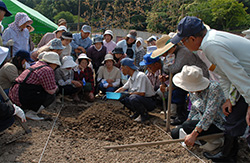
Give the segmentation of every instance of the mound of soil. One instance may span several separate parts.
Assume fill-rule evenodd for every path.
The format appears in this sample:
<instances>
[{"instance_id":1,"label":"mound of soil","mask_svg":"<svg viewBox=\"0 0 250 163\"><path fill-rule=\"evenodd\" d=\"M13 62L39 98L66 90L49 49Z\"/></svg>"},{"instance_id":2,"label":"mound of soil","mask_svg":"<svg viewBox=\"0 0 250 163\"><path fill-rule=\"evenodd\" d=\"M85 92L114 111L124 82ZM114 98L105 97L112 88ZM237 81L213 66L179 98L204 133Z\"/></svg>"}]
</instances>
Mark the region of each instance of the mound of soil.
<instances>
[{"instance_id":1,"label":"mound of soil","mask_svg":"<svg viewBox=\"0 0 250 163\"><path fill-rule=\"evenodd\" d=\"M121 105L117 106L113 104L109 103L96 103L90 107L82 112L77 118L71 118L67 117L60 122L64 129L68 130L66 137L67 136L71 137L77 135L80 137L82 137L83 132L87 137L92 138L114 142L125 141L130 142L138 136L143 138L143 141L151 141L155 140L155 132L152 132L152 126L150 121L143 124L138 123L129 118L129 111L123 108Z\"/></svg>"}]
</instances>

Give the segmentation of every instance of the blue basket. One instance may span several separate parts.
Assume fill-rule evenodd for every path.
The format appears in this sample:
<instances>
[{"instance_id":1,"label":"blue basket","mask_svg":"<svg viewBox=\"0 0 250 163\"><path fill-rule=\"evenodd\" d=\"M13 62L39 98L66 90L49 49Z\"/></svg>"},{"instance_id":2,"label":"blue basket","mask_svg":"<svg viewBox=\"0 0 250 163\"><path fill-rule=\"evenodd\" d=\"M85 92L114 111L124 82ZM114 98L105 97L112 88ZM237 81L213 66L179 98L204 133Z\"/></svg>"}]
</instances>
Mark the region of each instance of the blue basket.
<instances>
[{"instance_id":1,"label":"blue basket","mask_svg":"<svg viewBox=\"0 0 250 163\"><path fill-rule=\"evenodd\" d=\"M119 100L121 96L121 93L110 92L106 92L106 98L108 99Z\"/></svg>"}]
</instances>

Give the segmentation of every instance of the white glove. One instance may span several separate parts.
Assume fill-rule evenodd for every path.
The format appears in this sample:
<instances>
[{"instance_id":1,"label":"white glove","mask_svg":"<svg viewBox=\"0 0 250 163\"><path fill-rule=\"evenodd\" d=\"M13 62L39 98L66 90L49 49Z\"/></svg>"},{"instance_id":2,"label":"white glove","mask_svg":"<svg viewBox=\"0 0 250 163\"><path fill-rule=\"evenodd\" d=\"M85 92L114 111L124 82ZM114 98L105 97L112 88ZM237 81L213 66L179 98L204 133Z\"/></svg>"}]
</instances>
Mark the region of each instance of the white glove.
<instances>
[{"instance_id":1,"label":"white glove","mask_svg":"<svg viewBox=\"0 0 250 163\"><path fill-rule=\"evenodd\" d=\"M14 104L13 103L13 107L15 108L15 111L13 115L17 115L20 119L21 117L22 122L26 122L26 119L24 111L19 107Z\"/></svg>"},{"instance_id":2,"label":"white glove","mask_svg":"<svg viewBox=\"0 0 250 163\"><path fill-rule=\"evenodd\" d=\"M11 39L7 41L6 45L9 46L13 46L14 45L14 41Z\"/></svg>"},{"instance_id":3,"label":"white glove","mask_svg":"<svg viewBox=\"0 0 250 163\"><path fill-rule=\"evenodd\" d=\"M103 84L104 88L107 88L109 84L108 83L104 83L106 84Z\"/></svg>"}]
</instances>

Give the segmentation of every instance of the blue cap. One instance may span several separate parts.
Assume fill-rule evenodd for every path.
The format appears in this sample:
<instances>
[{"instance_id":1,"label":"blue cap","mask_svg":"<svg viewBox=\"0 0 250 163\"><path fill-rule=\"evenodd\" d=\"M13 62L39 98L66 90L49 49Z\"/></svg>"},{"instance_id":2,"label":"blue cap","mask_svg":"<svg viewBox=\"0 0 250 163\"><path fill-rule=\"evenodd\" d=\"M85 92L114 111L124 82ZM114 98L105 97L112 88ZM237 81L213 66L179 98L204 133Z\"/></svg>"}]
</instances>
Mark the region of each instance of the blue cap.
<instances>
[{"instance_id":1,"label":"blue cap","mask_svg":"<svg viewBox=\"0 0 250 163\"><path fill-rule=\"evenodd\" d=\"M24 50L20 50L18 51L17 51L15 55L16 57L20 57L20 58L24 59L29 62L33 62L35 61L30 58L30 53Z\"/></svg>"},{"instance_id":2,"label":"blue cap","mask_svg":"<svg viewBox=\"0 0 250 163\"><path fill-rule=\"evenodd\" d=\"M140 62L139 65L142 66L149 65L154 63L158 61L159 59L159 57L153 58L151 58L151 56L153 52L149 53L148 53L144 55L143 59L144 60Z\"/></svg>"},{"instance_id":3,"label":"blue cap","mask_svg":"<svg viewBox=\"0 0 250 163\"><path fill-rule=\"evenodd\" d=\"M0 1L0 9L5 10L3 11L7 11L6 12L4 16L8 17L12 15L12 13L10 13L10 10L9 12L4 2Z\"/></svg>"},{"instance_id":4,"label":"blue cap","mask_svg":"<svg viewBox=\"0 0 250 163\"><path fill-rule=\"evenodd\" d=\"M127 66L134 70L137 70L138 68L138 67L134 65L134 60L130 58L123 58L121 61L121 65L123 66Z\"/></svg>"},{"instance_id":5,"label":"blue cap","mask_svg":"<svg viewBox=\"0 0 250 163\"><path fill-rule=\"evenodd\" d=\"M88 25L83 25L82 27L82 31L85 33L91 33L91 27Z\"/></svg>"},{"instance_id":6,"label":"blue cap","mask_svg":"<svg viewBox=\"0 0 250 163\"><path fill-rule=\"evenodd\" d=\"M193 16L186 16L179 22L178 27L178 32L171 40L172 43L175 44L179 43L184 37L187 37L192 36L196 34L202 30L206 28L205 27L201 19L198 18Z\"/></svg>"}]
</instances>

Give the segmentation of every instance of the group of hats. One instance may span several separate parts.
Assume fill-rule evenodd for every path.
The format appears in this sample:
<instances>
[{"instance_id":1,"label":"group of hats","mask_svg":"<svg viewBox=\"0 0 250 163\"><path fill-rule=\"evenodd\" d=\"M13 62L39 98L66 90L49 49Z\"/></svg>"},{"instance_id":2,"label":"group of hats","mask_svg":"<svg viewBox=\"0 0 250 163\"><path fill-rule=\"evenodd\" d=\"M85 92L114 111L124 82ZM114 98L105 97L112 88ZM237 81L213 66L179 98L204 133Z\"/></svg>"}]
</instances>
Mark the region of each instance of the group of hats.
<instances>
[{"instance_id":1,"label":"group of hats","mask_svg":"<svg viewBox=\"0 0 250 163\"><path fill-rule=\"evenodd\" d=\"M183 18L178 25L178 30L177 34L173 35L173 39L168 35L164 36L158 40L157 40L156 44L157 48L156 50L150 53L147 53L143 58L145 59L139 64L142 65L148 65L154 63L158 61L160 56L169 50L175 45L181 41L184 37L188 37L193 35L201 31L206 28L206 27L201 20L196 17L192 17L188 16L184 18ZM198 67L193 65L194 66L189 66L185 65L180 73L178 73L173 77L173 81L175 85L187 91L192 92L203 90L207 88L209 84L209 80L203 76L203 72L202 72L201 68Z\"/></svg>"}]
</instances>

